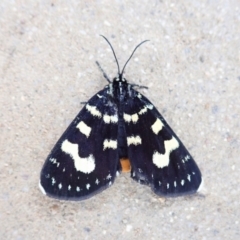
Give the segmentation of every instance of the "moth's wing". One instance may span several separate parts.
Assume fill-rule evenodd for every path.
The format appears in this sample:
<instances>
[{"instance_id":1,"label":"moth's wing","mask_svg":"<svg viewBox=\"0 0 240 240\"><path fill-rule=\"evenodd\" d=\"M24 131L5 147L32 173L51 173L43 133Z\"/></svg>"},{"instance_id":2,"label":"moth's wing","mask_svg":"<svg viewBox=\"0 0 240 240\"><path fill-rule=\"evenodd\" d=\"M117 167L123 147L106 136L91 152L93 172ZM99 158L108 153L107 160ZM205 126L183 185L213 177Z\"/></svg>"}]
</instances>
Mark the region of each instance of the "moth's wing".
<instances>
[{"instance_id":1,"label":"moth's wing","mask_svg":"<svg viewBox=\"0 0 240 240\"><path fill-rule=\"evenodd\" d=\"M113 182L117 172L120 168L117 147L117 125L118 127L117 109L112 103L110 105L106 88L92 97L76 117L61 137L47 158L41 172L40 181L39 185L43 193L55 198L69 200L82 200L90 197L110 186Z\"/></svg>"},{"instance_id":2,"label":"moth's wing","mask_svg":"<svg viewBox=\"0 0 240 240\"><path fill-rule=\"evenodd\" d=\"M150 185L152 189L156 194L160 195L175 196L193 193L197 191L202 181L201 174L199 169L192 157L180 140L160 114L148 99L133 89L133 97L129 99L124 108L124 118L127 138L128 152L128 156L130 160L132 168L131 173L131 177L135 180L141 183Z\"/></svg>"}]
</instances>

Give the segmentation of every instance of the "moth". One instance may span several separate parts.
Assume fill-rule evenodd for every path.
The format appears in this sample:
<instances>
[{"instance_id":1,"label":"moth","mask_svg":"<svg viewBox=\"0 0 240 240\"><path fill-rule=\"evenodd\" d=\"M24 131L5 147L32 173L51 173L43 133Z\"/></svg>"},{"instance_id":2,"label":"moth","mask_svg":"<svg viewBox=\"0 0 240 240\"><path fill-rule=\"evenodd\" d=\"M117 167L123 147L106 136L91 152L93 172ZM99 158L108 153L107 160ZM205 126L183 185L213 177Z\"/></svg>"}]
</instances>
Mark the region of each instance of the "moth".
<instances>
[{"instance_id":1,"label":"moth","mask_svg":"<svg viewBox=\"0 0 240 240\"><path fill-rule=\"evenodd\" d=\"M112 46L106 37L102 36L107 42L111 48L117 64L118 72L117 76L111 81L99 65L101 71L109 83L102 90L97 93L88 101L57 142L47 158L41 172L39 186L41 190L44 194L54 198L66 200L83 200L91 197L112 185L116 177L122 170L120 159L129 159L131 166L131 178L140 183L150 186L154 193L160 196L177 196L195 193L199 189L202 182L201 172L192 157L183 144L158 111L148 99L135 89L140 87L134 84L130 84L124 77L124 69L138 47L148 40L144 41L137 45L121 71L119 65L116 55Z\"/></svg>"}]
</instances>

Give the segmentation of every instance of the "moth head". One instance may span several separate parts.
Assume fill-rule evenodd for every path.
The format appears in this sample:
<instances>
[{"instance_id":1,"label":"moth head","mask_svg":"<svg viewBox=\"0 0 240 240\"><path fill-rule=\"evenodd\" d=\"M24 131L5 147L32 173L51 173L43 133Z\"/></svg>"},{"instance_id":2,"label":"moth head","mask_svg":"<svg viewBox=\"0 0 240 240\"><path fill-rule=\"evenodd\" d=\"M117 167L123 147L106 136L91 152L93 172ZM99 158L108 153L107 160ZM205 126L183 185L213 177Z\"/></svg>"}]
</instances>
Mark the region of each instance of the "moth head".
<instances>
[{"instance_id":1,"label":"moth head","mask_svg":"<svg viewBox=\"0 0 240 240\"><path fill-rule=\"evenodd\" d=\"M113 79L113 82L120 82L127 83L127 81L121 74L117 74L119 75Z\"/></svg>"}]
</instances>

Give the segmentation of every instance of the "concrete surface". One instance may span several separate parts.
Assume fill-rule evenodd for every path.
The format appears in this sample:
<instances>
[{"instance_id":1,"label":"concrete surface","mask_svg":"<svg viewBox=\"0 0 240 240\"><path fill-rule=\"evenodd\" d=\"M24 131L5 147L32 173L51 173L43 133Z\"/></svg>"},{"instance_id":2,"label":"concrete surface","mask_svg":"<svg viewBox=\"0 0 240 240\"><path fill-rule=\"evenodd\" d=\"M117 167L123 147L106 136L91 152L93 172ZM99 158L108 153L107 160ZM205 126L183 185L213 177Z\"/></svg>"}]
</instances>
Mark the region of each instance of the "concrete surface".
<instances>
[{"instance_id":1,"label":"concrete surface","mask_svg":"<svg viewBox=\"0 0 240 240\"><path fill-rule=\"evenodd\" d=\"M236 0L224 1L160 1L154 0L130 1L95 1L1 0L0 5L0 116L0 157L0 239L9 239L174 239L240 239L240 156L239 124L240 111L240 2ZM205 182L205 188L201 194L189 197L166 199L154 195L148 187L140 185L130 179L129 174L121 174L112 187L91 199L81 202L62 202L43 196L38 187L39 173L44 162L52 147L82 106L81 102L85 101L106 84L94 61L99 61L106 72L112 77L116 76L117 70L111 50L99 34L106 35L113 45L122 67L133 49L140 41L147 39L152 40L139 48L126 70L126 78L131 82L148 86L149 90L142 91L157 107L190 151L201 169Z\"/></svg>"}]
</instances>

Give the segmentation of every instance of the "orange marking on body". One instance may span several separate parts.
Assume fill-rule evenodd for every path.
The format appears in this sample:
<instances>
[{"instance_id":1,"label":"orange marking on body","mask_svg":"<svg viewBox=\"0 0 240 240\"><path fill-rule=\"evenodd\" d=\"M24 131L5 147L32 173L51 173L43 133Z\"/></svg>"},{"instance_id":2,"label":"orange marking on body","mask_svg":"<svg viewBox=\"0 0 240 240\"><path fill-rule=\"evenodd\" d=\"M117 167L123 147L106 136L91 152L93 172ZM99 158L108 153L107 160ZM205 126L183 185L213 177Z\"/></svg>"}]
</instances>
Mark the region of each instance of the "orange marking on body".
<instances>
[{"instance_id":1,"label":"orange marking on body","mask_svg":"<svg viewBox=\"0 0 240 240\"><path fill-rule=\"evenodd\" d=\"M132 171L131 170L131 166L130 162L128 158L121 158L120 161L122 169L123 174L124 173Z\"/></svg>"}]
</instances>

